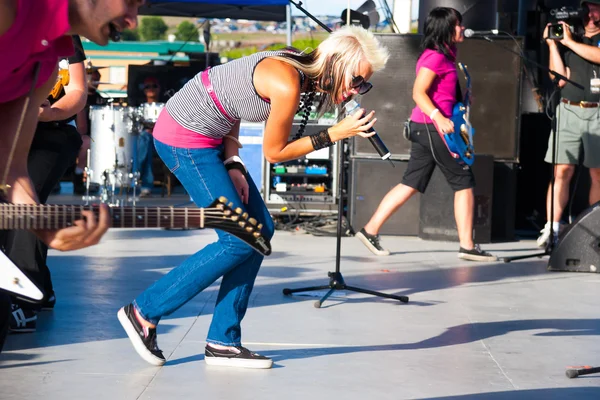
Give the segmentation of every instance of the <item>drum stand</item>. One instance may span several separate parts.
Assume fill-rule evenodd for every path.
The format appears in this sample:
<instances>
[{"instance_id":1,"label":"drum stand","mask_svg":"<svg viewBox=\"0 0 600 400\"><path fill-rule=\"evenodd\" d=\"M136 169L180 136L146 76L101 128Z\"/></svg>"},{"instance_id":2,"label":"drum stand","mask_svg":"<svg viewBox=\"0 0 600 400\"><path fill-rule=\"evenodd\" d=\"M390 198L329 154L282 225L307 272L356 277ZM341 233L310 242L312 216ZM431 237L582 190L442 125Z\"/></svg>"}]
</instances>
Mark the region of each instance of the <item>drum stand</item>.
<instances>
[{"instance_id":1,"label":"drum stand","mask_svg":"<svg viewBox=\"0 0 600 400\"><path fill-rule=\"evenodd\" d=\"M94 196L90 196L89 192L90 188L90 183L93 176L93 171L91 168L90 161L90 157L91 151L89 148L87 151L87 161L86 166L84 169L86 180L85 187L86 187L85 191L85 195L81 199L85 201L85 205L88 206L90 201L90 200L94 200L97 198Z\"/></svg>"}]
</instances>

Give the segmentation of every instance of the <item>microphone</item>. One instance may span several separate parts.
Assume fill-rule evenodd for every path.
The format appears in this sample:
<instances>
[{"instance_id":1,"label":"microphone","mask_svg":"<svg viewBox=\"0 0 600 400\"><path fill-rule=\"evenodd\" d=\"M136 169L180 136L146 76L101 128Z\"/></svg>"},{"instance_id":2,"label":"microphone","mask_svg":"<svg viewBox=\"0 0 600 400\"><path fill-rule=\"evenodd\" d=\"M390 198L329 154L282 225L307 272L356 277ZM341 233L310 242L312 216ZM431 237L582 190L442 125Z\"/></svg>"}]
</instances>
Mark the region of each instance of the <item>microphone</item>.
<instances>
[{"instance_id":1,"label":"microphone","mask_svg":"<svg viewBox=\"0 0 600 400\"><path fill-rule=\"evenodd\" d=\"M367 137L380 156L382 160L388 160L395 168L394 164L390 158L391 154L382 140L374 129L370 128L367 133L375 132L375 134L369 137ZM354 114L360 107L359 103L355 100L350 100L344 105L346 112L346 116Z\"/></svg>"},{"instance_id":2,"label":"microphone","mask_svg":"<svg viewBox=\"0 0 600 400\"><path fill-rule=\"evenodd\" d=\"M121 40L121 33L115 28L113 24L109 24L110 33L109 34L110 39L114 42L117 42Z\"/></svg>"},{"instance_id":3,"label":"microphone","mask_svg":"<svg viewBox=\"0 0 600 400\"><path fill-rule=\"evenodd\" d=\"M499 30L495 30L477 31L470 29L465 29L464 34L465 37L469 38L475 36L483 36L493 34L493 35L497 35L499 34Z\"/></svg>"}]
</instances>

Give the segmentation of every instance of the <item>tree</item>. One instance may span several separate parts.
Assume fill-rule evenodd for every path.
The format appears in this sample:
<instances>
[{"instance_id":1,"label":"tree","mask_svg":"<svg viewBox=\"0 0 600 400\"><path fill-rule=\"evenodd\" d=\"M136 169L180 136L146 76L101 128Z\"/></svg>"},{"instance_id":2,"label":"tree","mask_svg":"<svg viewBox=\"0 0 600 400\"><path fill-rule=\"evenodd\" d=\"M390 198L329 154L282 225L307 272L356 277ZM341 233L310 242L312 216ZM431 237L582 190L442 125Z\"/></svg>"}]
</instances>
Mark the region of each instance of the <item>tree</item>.
<instances>
[{"instance_id":1,"label":"tree","mask_svg":"<svg viewBox=\"0 0 600 400\"><path fill-rule=\"evenodd\" d=\"M140 41L140 34L138 29L137 28L132 30L131 29L127 29L123 30L122 35L121 33L122 40L129 41Z\"/></svg>"},{"instance_id":2,"label":"tree","mask_svg":"<svg viewBox=\"0 0 600 400\"><path fill-rule=\"evenodd\" d=\"M197 27L192 23L188 21L182 21L177 27L175 35L177 40L182 41L190 41L199 42L199 35Z\"/></svg>"},{"instance_id":3,"label":"tree","mask_svg":"<svg viewBox=\"0 0 600 400\"><path fill-rule=\"evenodd\" d=\"M141 20L140 29L140 34L144 41L155 40L162 40L166 38L166 33L168 29L167 25L161 17L146 17Z\"/></svg>"}]
</instances>

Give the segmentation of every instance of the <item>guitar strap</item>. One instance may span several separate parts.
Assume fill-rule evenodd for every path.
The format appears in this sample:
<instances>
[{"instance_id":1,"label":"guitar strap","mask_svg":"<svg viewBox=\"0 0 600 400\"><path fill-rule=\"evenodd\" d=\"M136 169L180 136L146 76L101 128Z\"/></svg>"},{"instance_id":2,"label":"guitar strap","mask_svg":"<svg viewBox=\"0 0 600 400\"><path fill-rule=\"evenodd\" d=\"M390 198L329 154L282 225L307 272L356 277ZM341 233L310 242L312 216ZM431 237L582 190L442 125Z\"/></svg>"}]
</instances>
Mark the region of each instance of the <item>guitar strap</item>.
<instances>
[{"instance_id":1,"label":"guitar strap","mask_svg":"<svg viewBox=\"0 0 600 400\"><path fill-rule=\"evenodd\" d=\"M25 100L23 106L11 148L7 157L7 161L6 168L3 175L2 179L0 182L0 195L8 196L8 189L7 182L9 171L14 155L18 141L26 115L29 104L37 83L38 78L40 69L40 62L37 62L34 67L32 84Z\"/></svg>"}]
</instances>

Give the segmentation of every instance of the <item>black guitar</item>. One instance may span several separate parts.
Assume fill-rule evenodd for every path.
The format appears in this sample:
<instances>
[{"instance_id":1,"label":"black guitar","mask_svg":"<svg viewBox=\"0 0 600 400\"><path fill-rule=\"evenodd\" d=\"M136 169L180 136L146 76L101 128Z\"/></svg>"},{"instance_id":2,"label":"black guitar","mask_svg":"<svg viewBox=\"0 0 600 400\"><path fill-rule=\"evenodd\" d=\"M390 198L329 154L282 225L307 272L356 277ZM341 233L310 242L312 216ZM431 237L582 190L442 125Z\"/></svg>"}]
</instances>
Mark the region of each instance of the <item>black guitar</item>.
<instances>
[{"instance_id":1,"label":"black guitar","mask_svg":"<svg viewBox=\"0 0 600 400\"><path fill-rule=\"evenodd\" d=\"M262 224L258 224L256 219L250 217L239 208L233 209L233 203L229 203L225 197L221 197L205 208L144 207L118 207L110 209L112 220L111 228L210 228L223 230L239 238L263 255L269 255L271 251L271 244L261 233ZM43 230L53 230L72 226L74 221L81 219L81 211L92 210L97 215L99 211L99 206L53 205L41 205L0 203L0 230L24 229Z\"/></svg>"}]
</instances>

